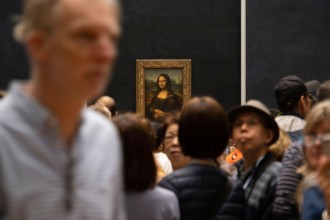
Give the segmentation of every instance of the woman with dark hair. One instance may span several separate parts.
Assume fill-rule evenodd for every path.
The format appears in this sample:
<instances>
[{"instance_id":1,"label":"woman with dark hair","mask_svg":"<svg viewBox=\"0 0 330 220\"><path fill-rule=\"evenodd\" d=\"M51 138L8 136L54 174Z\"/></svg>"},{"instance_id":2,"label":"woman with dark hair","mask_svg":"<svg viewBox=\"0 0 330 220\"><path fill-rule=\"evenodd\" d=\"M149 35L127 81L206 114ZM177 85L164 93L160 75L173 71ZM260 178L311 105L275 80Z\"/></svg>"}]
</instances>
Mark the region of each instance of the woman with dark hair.
<instances>
[{"instance_id":1,"label":"woman with dark hair","mask_svg":"<svg viewBox=\"0 0 330 220\"><path fill-rule=\"evenodd\" d=\"M178 138L184 155L191 157L191 162L186 166L173 172L162 180L159 185L175 192L179 200L181 220L204 220L213 219L217 211L222 205L230 192L231 186L226 173L217 167L216 158L225 150L229 137L228 133L229 129L226 114L222 106L217 101L210 97L196 97L187 102L183 107L179 123L179 127Z\"/></svg>"},{"instance_id":2,"label":"woman with dark hair","mask_svg":"<svg viewBox=\"0 0 330 220\"><path fill-rule=\"evenodd\" d=\"M171 87L171 82L170 78L167 74L163 73L158 76L157 81L157 91L155 95L154 95L150 104L148 108L149 117L154 121L162 123L165 118L167 113L176 110L180 109L182 101L180 99L174 92Z\"/></svg>"},{"instance_id":3,"label":"woman with dark hair","mask_svg":"<svg viewBox=\"0 0 330 220\"><path fill-rule=\"evenodd\" d=\"M155 186L156 182L156 174L157 170L153 154L153 149L155 141L155 137L150 123L145 119L143 119L136 114L125 114L114 117L113 121L117 126L123 142L124 166L124 186L126 194L126 203L128 220L144 220L148 219L159 220L175 220L179 219L179 211L178 202L175 194L168 190Z\"/></svg>"}]
</instances>

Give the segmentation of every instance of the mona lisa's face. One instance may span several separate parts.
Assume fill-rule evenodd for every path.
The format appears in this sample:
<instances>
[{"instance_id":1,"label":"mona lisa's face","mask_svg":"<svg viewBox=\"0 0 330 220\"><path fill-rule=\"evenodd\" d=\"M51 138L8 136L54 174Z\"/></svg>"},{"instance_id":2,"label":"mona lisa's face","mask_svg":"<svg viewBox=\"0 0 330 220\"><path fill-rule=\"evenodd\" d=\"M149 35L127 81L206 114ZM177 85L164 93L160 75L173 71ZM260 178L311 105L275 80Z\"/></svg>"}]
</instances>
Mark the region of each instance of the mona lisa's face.
<instances>
[{"instance_id":1,"label":"mona lisa's face","mask_svg":"<svg viewBox=\"0 0 330 220\"><path fill-rule=\"evenodd\" d=\"M167 85L167 81L165 77L161 76L160 76L158 80L158 85L160 89L166 89Z\"/></svg>"}]
</instances>

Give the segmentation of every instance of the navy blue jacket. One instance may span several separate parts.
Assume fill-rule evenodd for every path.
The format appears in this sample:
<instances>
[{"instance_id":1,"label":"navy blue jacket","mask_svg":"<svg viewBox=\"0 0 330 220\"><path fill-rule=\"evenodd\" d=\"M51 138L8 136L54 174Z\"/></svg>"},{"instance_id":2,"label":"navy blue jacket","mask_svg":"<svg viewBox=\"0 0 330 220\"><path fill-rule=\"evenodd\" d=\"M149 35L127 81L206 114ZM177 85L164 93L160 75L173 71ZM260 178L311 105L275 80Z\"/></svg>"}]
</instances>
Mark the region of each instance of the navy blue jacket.
<instances>
[{"instance_id":1,"label":"navy blue jacket","mask_svg":"<svg viewBox=\"0 0 330 220\"><path fill-rule=\"evenodd\" d=\"M218 211L230 193L231 187L226 173L219 168L210 166L194 164L189 164L189 165L172 173L164 178L159 184L159 186L172 190L177 196L179 201L181 220L213 220L217 211Z\"/></svg>"}]
</instances>

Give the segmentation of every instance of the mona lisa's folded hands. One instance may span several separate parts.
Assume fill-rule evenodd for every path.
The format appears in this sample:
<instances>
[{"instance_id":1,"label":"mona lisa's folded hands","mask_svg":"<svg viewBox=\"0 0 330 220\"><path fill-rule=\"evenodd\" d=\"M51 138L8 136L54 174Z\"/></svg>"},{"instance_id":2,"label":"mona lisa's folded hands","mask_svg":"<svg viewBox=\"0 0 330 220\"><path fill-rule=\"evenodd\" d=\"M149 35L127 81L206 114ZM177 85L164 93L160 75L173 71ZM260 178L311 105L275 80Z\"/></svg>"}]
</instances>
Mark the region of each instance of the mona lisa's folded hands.
<instances>
[{"instance_id":1,"label":"mona lisa's folded hands","mask_svg":"<svg viewBox=\"0 0 330 220\"><path fill-rule=\"evenodd\" d=\"M167 114L163 111L158 109L155 109L154 112L154 118L165 117L166 115Z\"/></svg>"}]
</instances>

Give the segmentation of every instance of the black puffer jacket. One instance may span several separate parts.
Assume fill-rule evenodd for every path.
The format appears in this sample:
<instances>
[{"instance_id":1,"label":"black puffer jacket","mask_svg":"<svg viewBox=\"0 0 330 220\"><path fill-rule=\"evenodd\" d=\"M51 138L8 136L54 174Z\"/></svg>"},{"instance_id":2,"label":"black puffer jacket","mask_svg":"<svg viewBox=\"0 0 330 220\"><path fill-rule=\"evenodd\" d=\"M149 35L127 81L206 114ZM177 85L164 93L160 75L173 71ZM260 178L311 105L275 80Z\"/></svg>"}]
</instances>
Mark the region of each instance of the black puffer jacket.
<instances>
[{"instance_id":1,"label":"black puffer jacket","mask_svg":"<svg viewBox=\"0 0 330 220\"><path fill-rule=\"evenodd\" d=\"M231 187L226 173L218 168L210 166L194 164L191 164L178 170L167 176L159 183L160 186L173 191L177 196L179 201L181 217L181 220L204 220L213 219L215 216L217 211L222 205L230 193Z\"/></svg>"}]
</instances>

